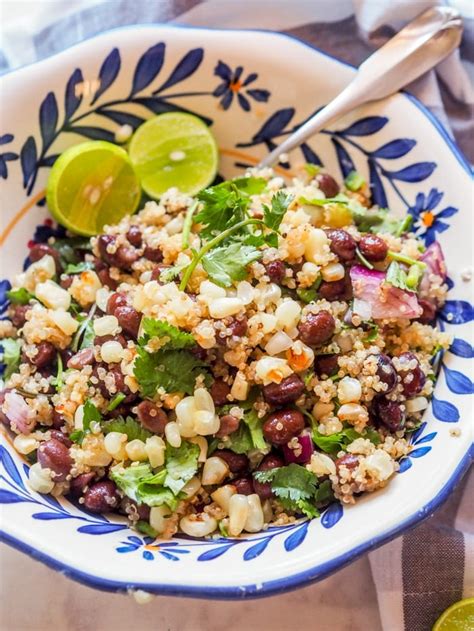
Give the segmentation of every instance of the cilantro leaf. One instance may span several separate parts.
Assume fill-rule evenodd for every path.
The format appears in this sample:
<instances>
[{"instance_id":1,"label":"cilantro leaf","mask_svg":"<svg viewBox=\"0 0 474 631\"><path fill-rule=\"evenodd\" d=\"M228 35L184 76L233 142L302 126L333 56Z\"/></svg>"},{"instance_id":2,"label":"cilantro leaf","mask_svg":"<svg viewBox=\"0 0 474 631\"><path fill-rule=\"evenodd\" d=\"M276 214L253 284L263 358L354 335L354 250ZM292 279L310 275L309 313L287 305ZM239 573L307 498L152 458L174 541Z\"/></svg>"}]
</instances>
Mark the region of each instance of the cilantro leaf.
<instances>
[{"instance_id":1,"label":"cilantro leaf","mask_svg":"<svg viewBox=\"0 0 474 631\"><path fill-rule=\"evenodd\" d=\"M246 453L253 449L254 445L252 439L248 426L243 422L241 422L237 430L228 436L229 442L225 445L234 452L238 454Z\"/></svg>"},{"instance_id":2,"label":"cilantro leaf","mask_svg":"<svg viewBox=\"0 0 474 631\"><path fill-rule=\"evenodd\" d=\"M204 225L200 235L206 238L218 233L245 219L251 195L260 194L266 187L266 179L249 177L247 178L239 178L223 182L215 186L206 189L198 194L198 199L204 205L195 216L195 221Z\"/></svg>"},{"instance_id":3,"label":"cilantro leaf","mask_svg":"<svg viewBox=\"0 0 474 631\"><path fill-rule=\"evenodd\" d=\"M243 420L250 432L250 435L254 449L262 450L266 450L268 446L264 438L263 431L263 419L260 419L256 410L252 408L250 411L244 413Z\"/></svg>"},{"instance_id":4,"label":"cilantro leaf","mask_svg":"<svg viewBox=\"0 0 474 631\"><path fill-rule=\"evenodd\" d=\"M304 166L306 173L312 177L316 175L320 172L321 168L320 166L312 163L306 163Z\"/></svg>"},{"instance_id":5,"label":"cilantro leaf","mask_svg":"<svg viewBox=\"0 0 474 631\"><path fill-rule=\"evenodd\" d=\"M380 440L379 434L375 430L367 429L364 432L360 433L351 427L347 427L340 432L329 435L322 435L314 428L312 434L313 440L317 447L323 451L332 455L336 455L341 450L345 451L348 445L358 438L363 438L368 439L375 444L379 444Z\"/></svg>"},{"instance_id":6,"label":"cilantro leaf","mask_svg":"<svg viewBox=\"0 0 474 631\"><path fill-rule=\"evenodd\" d=\"M0 356L1 362L6 366L3 375L4 379L8 379L12 374L16 372L20 363L20 341L12 338L6 338L0 341Z\"/></svg>"},{"instance_id":7,"label":"cilantro leaf","mask_svg":"<svg viewBox=\"0 0 474 631\"><path fill-rule=\"evenodd\" d=\"M280 190L271 198L271 208L266 205L263 206L264 212L264 222L267 227L274 230L278 230L284 215L293 199L294 199L292 195L287 195L284 191Z\"/></svg>"},{"instance_id":8,"label":"cilantro leaf","mask_svg":"<svg viewBox=\"0 0 474 631\"><path fill-rule=\"evenodd\" d=\"M206 371L207 365L196 357L185 350L161 350L155 353L149 353L139 346L137 350L138 354L134 366L134 375L138 382L142 395L151 398L155 395L158 388L162 388L167 392L183 392L187 394L193 394L197 376L205 374L206 384L211 378Z\"/></svg>"},{"instance_id":9,"label":"cilantro leaf","mask_svg":"<svg viewBox=\"0 0 474 631\"><path fill-rule=\"evenodd\" d=\"M181 272L189 266L188 262L185 263L177 264L169 268L163 270L160 274L160 281L164 283L168 283L173 281L177 277L178 277Z\"/></svg>"},{"instance_id":10,"label":"cilantro leaf","mask_svg":"<svg viewBox=\"0 0 474 631\"><path fill-rule=\"evenodd\" d=\"M138 485L138 495L140 502L152 507L155 506L161 506L165 504L173 511L177 508L179 500L175 496L171 490L163 486L164 478L167 470L163 470L151 478L143 481Z\"/></svg>"},{"instance_id":11,"label":"cilantro leaf","mask_svg":"<svg viewBox=\"0 0 474 631\"><path fill-rule=\"evenodd\" d=\"M92 251L92 246L90 241L88 238L76 237L68 237L70 238L56 239L52 245L59 253L60 262L62 267L66 268L68 264L74 264L79 262L78 250Z\"/></svg>"},{"instance_id":12,"label":"cilantro leaf","mask_svg":"<svg viewBox=\"0 0 474 631\"><path fill-rule=\"evenodd\" d=\"M8 290L6 293L8 300L13 304L17 304L24 305L28 304L31 299L35 298L34 294L33 294L25 288L21 287L20 288Z\"/></svg>"},{"instance_id":13,"label":"cilantro leaf","mask_svg":"<svg viewBox=\"0 0 474 631\"><path fill-rule=\"evenodd\" d=\"M298 201L301 204L307 205L322 206L333 204L347 205L349 202L348 198L341 194L331 198L317 198L309 199L305 197L300 197Z\"/></svg>"},{"instance_id":14,"label":"cilantro leaf","mask_svg":"<svg viewBox=\"0 0 474 631\"><path fill-rule=\"evenodd\" d=\"M393 260L389 266L386 273L385 282L393 286L406 291L415 292L423 274L423 267L417 263L412 264L407 273L396 260Z\"/></svg>"},{"instance_id":15,"label":"cilantro leaf","mask_svg":"<svg viewBox=\"0 0 474 631\"><path fill-rule=\"evenodd\" d=\"M231 245L218 247L213 249L202 258L202 265L212 281L221 286L227 287L231 286L232 281L237 281L244 280L247 276L247 265L261 258L262 253L253 246L245 245L238 243L232 243Z\"/></svg>"},{"instance_id":16,"label":"cilantro leaf","mask_svg":"<svg viewBox=\"0 0 474 631\"><path fill-rule=\"evenodd\" d=\"M360 232L378 231L378 226L384 222L388 214L388 209L378 209L376 210L368 209L352 198L349 202L349 208L352 214L353 220ZM374 226L377 226L377 230L375 230Z\"/></svg>"},{"instance_id":17,"label":"cilantro leaf","mask_svg":"<svg viewBox=\"0 0 474 631\"><path fill-rule=\"evenodd\" d=\"M135 528L141 533L153 538L156 538L158 535L157 531L150 525L150 523L144 520L140 520L135 524Z\"/></svg>"},{"instance_id":18,"label":"cilantro leaf","mask_svg":"<svg viewBox=\"0 0 474 631\"><path fill-rule=\"evenodd\" d=\"M178 500L170 489L165 488L163 485L167 475L166 469L163 469L157 473L153 473L149 464L144 463L138 465L125 468L121 466L112 467L110 470L110 477L122 491L126 495L138 503L143 503L149 506L160 506L166 504L173 511L177 508Z\"/></svg>"},{"instance_id":19,"label":"cilantro leaf","mask_svg":"<svg viewBox=\"0 0 474 631\"><path fill-rule=\"evenodd\" d=\"M92 422L101 423L102 417L97 407L93 404L91 400L87 400L84 405L83 412L83 430L89 430Z\"/></svg>"},{"instance_id":20,"label":"cilantro leaf","mask_svg":"<svg viewBox=\"0 0 474 631\"><path fill-rule=\"evenodd\" d=\"M379 328L377 324L373 323L372 323L370 327L370 329L367 335L363 340L365 342L370 342L374 341L377 337L379 333Z\"/></svg>"},{"instance_id":21,"label":"cilantro leaf","mask_svg":"<svg viewBox=\"0 0 474 631\"><path fill-rule=\"evenodd\" d=\"M136 501L140 501L138 497L138 484L144 480L153 476L150 465L147 462L136 466L124 468L120 466L112 467L109 472L111 478L123 492L127 496Z\"/></svg>"},{"instance_id":22,"label":"cilantro leaf","mask_svg":"<svg viewBox=\"0 0 474 631\"><path fill-rule=\"evenodd\" d=\"M301 513L310 519L314 518L319 517L320 513L316 506L306 499L302 499L294 500L286 498L279 498L280 502L285 509L297 513Z\"/></svg>"},{"instance_id":23,"label":"cilantro leaf","mask_svg":"<svg viewBox=\"0 0 474 631\"><path fill-rule=\"evenodd\" d=\"M102 430L105 435L111 432L118 432L126 434L129 441L137 439L141 440L145 442L147 438L153 435L151 432L142 427L140 423L128 415L126 418L119 416L120 417L107 422L102 425Z\"/></svg>"},{"instance_id":24,"label":"cilantro leaf","mask_svg":"<svg viewBox=\"0 0 474 631\"><path fill-rule=\"evenodd\" d=\"M94 269L94 264L91 262L87 262L83 261L76 264L72 263L68 264L65 269L65 273L70 275L77 274L81 273L88 270Z\"/></svg>"},{"instance_id":25,"label":"cilantro leaf","mask_svg":"<svg viewBox=\"0 0 474 631\"><path fill-rule=\"evenodd\" d=\"M198 445L184 440L179 448L175 448L168 445L166 449L166 457L165 459L167 474L164 484L167 487L176 495L180 492L185 485L196 473L198 469L198 458L200 453L200 449Z\"/></svg>"},{"instance_id":26,"label":"cilantro leaf","mask_svg":"<svg viewBox=\"0 0 474 631\"><path fill-rule=\"evenodd\" d=\"M166 321L162 321L154 319L155 318L145 317L142 324L144 333L148 338L141 338L138 343L142 345L147 342L149 338L155 337L164 338L165 344L162 348L178 350L194 346L196 343L194 337L189 333L180 330L180 329Z\"/></svg>"}]
</instances>

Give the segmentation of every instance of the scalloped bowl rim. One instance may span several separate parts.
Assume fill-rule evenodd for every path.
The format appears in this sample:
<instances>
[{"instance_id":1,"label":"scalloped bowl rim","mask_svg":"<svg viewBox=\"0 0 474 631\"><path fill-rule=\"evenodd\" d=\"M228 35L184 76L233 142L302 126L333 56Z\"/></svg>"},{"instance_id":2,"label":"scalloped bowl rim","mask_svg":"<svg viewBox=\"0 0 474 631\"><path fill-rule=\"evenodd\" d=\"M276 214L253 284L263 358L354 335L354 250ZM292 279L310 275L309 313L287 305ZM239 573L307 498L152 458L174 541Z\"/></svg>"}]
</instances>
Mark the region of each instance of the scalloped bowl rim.
<instances>
[{"instance_id":1,"label":"scalloped bowl rim","mask_svg":"<svg viewBox=\"0 0 474 631\"><path fill-rule=\"evenodd\" d=\"M236 586L194 585L180 585L164 583L150 583L115 581L82 571L76 567L64 563L0 529L0 540L44 563L50 567L83 584L107 591L125 591L129 589L143 589L152 593L200 598L229 599L256 598L264 597L304 586L327 576L348 564L363 554L388 542L427 518L444 502L460 481L463 474L469 467L474 457L474 445L470 444L446 483L430 501L391 528L336 557L305 570L280 579L270 580L258 585L252 584ZM183 29L193 31L208 31L240 33L259 33L290 40L336 62L342 66L354 69L352 65L333 56L291 34L278 32L267 29L244 29L216 28L170 24L140 24L117 27L89 37L63 50L35 62L7 71L2 77L18 74L22 74L24 70L47 64L49 60L59 58L66 52L78 47L86 47L93 40L101 39L113 32L144 29ZM462 152L439 119L422 103L414 95L402 90L402 95L414 104L429 121L445 143L456 160L465 172L472 177L473 170Z\"/></svg>"}]
</instances>

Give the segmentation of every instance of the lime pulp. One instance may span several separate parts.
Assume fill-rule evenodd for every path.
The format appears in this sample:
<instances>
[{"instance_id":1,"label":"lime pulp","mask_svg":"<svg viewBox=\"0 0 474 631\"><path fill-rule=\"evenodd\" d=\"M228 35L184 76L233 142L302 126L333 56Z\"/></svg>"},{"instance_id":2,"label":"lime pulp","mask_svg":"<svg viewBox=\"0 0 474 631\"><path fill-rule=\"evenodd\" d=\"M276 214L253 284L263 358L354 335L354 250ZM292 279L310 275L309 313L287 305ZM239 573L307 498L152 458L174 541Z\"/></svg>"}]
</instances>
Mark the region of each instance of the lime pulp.
<instances>
[{"instance_id":1,"label":"lime pulp","mask_svg":"<svg viewBox=\"0 0 474 631\"><path fill-rule=\"evenodd\" d=\"M474 631L474 598L468 598L457 602L452 605L442 614L433 627L432 631Z\"/></svg>"}]
</instances>

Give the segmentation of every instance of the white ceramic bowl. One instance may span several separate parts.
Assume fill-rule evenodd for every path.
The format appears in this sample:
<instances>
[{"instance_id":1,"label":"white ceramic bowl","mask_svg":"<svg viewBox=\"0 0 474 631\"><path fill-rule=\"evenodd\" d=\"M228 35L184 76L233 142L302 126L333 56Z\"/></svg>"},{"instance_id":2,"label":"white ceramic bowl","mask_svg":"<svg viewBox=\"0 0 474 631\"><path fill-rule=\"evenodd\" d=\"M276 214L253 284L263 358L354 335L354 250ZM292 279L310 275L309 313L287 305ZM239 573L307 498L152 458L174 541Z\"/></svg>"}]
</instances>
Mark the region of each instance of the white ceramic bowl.
<instances>
[{"instance_id":1,"label":"white ceramic bowl","mask_svg":"<svg viewBox=\"0 0 474 631\"><path fill-rule=\"evenodd\" d=\"M467 375L472 348L466 340L473 311L468 301L469 285L460 276L470 264L471 215L466 192L471 185L470 168L440 123L411 95L403 94L363 108L317 136L291 156L290 162L319 161L340 179L353 165L371 182L375 201L403 213L412 212L418 231L427 242L439 237L446 254L452 288L439 322L454 333L456 340L450 352L445 355L434 401L414 439L417 448L402 462L401 471L385 490L368 495L352 507L330 506L319 520L278 528L240 539L196 540L181 537L155 545L130 530L120 519L89 514L66 500L59 502L31 491L26 483L28 468L13 450L9 437L3 436L0 491L3 513L3 538L8 543L80 581L109 591L141 588L152 592L221 598L267 595L320 579L366 551L384 543L430 514L450 493L469 463L472 383ZM226 31L150 26L114 30L89 40L51 58L16 71L2 78L0 160L2 223L1 262L5 277L22 268L29 239L44 240L54 231L44 206L43 194L49 166L63 149L86 138L112 139L119 124L136 124L153 114L181 107L209 119L221 149L221 173L227 177L239 173L330 99L351 79L355 70L294 39L268 32ZM0 307L5 311L7 282L1 283Z\"/></svg>"}]
</instances>

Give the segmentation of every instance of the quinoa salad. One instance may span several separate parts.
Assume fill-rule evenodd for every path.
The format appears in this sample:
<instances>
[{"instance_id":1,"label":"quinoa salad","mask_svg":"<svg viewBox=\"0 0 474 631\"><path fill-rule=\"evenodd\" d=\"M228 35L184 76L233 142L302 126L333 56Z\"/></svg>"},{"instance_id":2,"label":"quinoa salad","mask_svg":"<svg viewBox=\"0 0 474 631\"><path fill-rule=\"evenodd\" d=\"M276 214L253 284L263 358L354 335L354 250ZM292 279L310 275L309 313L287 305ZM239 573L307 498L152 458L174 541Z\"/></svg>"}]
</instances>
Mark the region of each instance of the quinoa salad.
<instances>
[{"instance_id":1,"label":"quinoa salad","mask_svg":"<svg viewBox=\"0 0 474 631\"><path fill-rule=\"evenodd\" d=\"M69 234L30 246L30 266L11 281L9 319L0 322L0 342L6 367L0 392L0 420L10 431L15 449L30 463L29 483L34 492L66 497L88 511L126 516L133 528L152 537L169 537L180 532L197 538L214 534L234 537L304 518L316 518L331 502L354 503L364 493L379 490L392 481L402 458L410 454L410 435L419 425L434 388L436 355L451 344L449 335L435 328L436 311L446 299L446 266L438 243L426 247L410 230L410 216L401 219L371 203L369 186L353 171L342 184L313 165L302 165L293 179L285 180L270 169L251 169L245 176L209 187L193 198L173 189L90 239Z\"/></svg>"}]
</instances>

